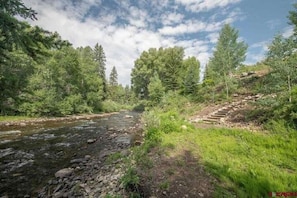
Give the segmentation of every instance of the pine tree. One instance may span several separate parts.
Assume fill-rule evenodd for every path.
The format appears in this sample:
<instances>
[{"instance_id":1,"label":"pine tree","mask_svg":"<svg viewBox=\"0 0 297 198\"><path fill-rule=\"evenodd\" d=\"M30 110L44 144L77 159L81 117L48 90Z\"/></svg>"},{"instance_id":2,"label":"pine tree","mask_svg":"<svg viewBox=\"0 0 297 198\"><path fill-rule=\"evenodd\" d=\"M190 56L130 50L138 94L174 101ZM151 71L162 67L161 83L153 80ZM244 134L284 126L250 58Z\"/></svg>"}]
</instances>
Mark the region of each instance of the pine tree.
<instances>
[{"instance_id":1,"label":"pine tree","mask_svg":"<svg viewBox=\"0 0 297 198\"><path fill-rule=\"evenodd\" d=\"M106 97L107 91L106 74L105 75L106 67L106 57L102 46L97 43L95 46L94 51L94 59L97 65L98 70L98 74L101 79L102 79L103 85L104 98Z\"/></svg>"},{"instance_id":2,"label":"pine tree","mask_svg":"<svg viewBox=\"0 0 297 198\"><path fill-rule=\"evenodd\" d=\"M118 84L118 76L117 71L115 66L113 66L113 67L110 74L109 80L109 84L112 86L117 86Z\"/></svg>"},{"instance_id":3,"label":"pine tree","mask_svg":"<svg viewBox=\"0 0 297 198\"><path fill-rule=\"evenodd\" d=\"M200 72L199 71L199 67L200 65L198 59L197 61L195 57L189 57L188 59L184 60L184 63L183 63L187 69L187 71L184 80L184 93L187 94L193 94L197 91L199 80L199 76Z\"/></svg>"}]
</instances>

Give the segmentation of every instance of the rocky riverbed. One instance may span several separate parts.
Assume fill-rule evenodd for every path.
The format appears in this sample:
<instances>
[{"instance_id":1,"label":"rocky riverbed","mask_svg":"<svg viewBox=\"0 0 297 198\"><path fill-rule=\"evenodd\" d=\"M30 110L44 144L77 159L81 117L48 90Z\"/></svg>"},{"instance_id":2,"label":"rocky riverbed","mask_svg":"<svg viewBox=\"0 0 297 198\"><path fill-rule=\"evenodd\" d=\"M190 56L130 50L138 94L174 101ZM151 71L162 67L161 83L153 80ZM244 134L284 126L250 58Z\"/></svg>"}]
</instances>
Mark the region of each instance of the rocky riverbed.
<instances>
[{"instance_id":1,"label":"rocky riverbed","mask_svg":"<svg viewBox=\"0 0 297 198\"><path fill-rule=\"evenodd\" d=\"M76 122L61 123L59 127L49 128L44 127L38 131L23 131L22 128L16 129L17 133L13 133L1 138L0 149L0 166L1 176L0 193L2 197L105 197L108 195L120 195L125 198L125 192L120 180L125 172L125 167L124 158L130 155L129 147L136 142L140 143L142 130L139 120L139 114L134 112L121 112L121 113L105 117L89 119Z\"/></svg>"}]
</instances>

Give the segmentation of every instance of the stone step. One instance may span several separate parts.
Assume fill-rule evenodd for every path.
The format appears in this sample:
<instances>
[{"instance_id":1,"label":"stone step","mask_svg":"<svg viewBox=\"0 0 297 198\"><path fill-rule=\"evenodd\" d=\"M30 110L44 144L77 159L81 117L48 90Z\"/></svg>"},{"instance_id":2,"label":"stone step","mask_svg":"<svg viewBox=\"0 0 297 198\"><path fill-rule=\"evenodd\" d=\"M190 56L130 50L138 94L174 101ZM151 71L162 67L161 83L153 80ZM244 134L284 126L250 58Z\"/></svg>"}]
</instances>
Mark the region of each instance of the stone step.
<instances>
[{"instance_id":1,"label":"stone step","mask_svg":"<svg viewBox=\"0 0 297 198\"><path fill-rule=\"evenodd\" d=\"M215 122L211 121L203 120L203 123L208 124L216 124L220 122Z\"/></svg>"},{"instance_id":2,"label":"stone step","mask_svg":"<svg viewBox=\"0 0 297 198\"><path fill-rule=\"evenodd\" d=\"M217 118L218 119L223 118L227 115L221 115L213 114L215 115L211 115L210 118Z\"/></svg>"},{"instance_id":3,"label":"stone step","mask_svg":"<svg viewBox=\"0 0 297 198\"><path fill-rule=\"evenodd\" d=\"M228 114L230 112L228 111L221 111L217 112L213 115L223 115L224 116Z\"/></svg>"},{"instance_id":4,"label":"stone step","mask_svg":"<svg viewBox=\"0 0 297 198\"><path fill-rule=\"evenodd\" d=\"M202 120L205 122L211 122L215 123L220 122L220 119L206 118Z\"/></svg>"}]
</instances>

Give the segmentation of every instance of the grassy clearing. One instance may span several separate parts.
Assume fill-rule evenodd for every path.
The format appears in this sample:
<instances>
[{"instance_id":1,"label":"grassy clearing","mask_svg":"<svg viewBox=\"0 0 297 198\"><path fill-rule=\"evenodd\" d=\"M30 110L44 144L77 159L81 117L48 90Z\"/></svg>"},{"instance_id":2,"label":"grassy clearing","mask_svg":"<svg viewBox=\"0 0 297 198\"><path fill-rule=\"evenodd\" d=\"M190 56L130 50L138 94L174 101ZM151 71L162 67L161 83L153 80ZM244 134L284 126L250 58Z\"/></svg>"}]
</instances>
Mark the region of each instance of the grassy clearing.
<instances>
[{"instance_id":1,"label":"grassy clearing","mask_svg":"<svg viewBox=\"0 0 297 198\"><path fill-rule=\"evenodd\" d=\"M211 129L197 129L193 132L176 132L168 134L162 134L162 146L174 148L177 152L182 149L191 149L194 155L199 156L207 170L209 171L217 178L221 181L217 190L217 196L221 197L223 192L227 197L233 194L239 197L255 197L268 196L268 192L293 192L297 191L297 135L289 135L252 133L248 131L222 128L213 128Z\"/></svg>"}]
</instances>

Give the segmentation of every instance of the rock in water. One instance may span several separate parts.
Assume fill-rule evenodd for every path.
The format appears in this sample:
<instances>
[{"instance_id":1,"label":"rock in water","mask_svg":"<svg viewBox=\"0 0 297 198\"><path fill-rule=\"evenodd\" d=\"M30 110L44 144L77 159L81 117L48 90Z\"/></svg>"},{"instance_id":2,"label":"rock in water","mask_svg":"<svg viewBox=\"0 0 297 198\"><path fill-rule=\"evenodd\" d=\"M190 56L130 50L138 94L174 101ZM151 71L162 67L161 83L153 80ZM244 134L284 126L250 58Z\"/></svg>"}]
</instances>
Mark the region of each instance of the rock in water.
<instances>
[{"instance_id":1,"label":"rock in water","mask_svg":"<svg viewBox=\"0 0 297 198\"><path fill-rule=\"evenodd\" d=\"M125 115L125 118L133 118L133 116L129 115Z\"/></svg>"},{"instance_id":2,"label":"rock in water","mask_svg":"<svg viewBox=\"0 0 297 198\"><path fill-rule=\"evenodd\" d=\"M71 168L65 168L63 169L62 169L58 171L55 173L55 177L59 178L63 178L67 177L73 173L73 169Z\"/></svg>"}]
</instances>

